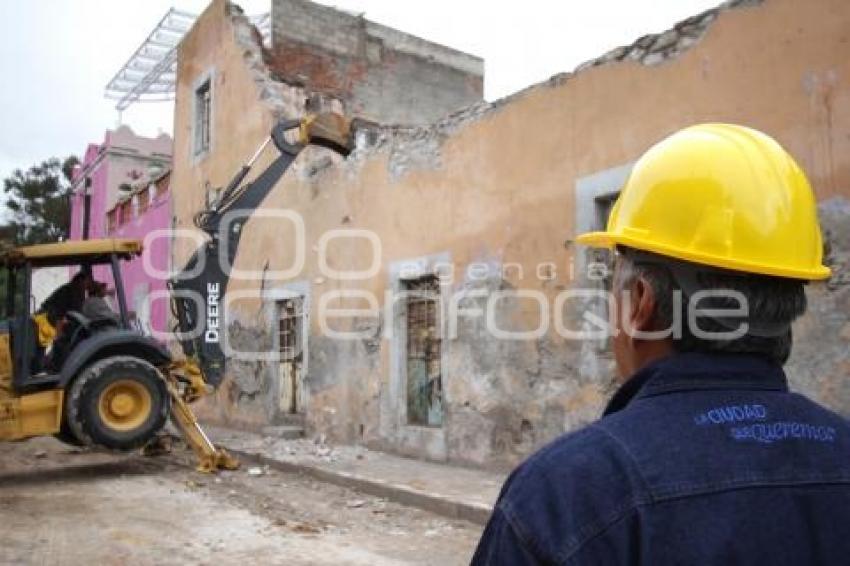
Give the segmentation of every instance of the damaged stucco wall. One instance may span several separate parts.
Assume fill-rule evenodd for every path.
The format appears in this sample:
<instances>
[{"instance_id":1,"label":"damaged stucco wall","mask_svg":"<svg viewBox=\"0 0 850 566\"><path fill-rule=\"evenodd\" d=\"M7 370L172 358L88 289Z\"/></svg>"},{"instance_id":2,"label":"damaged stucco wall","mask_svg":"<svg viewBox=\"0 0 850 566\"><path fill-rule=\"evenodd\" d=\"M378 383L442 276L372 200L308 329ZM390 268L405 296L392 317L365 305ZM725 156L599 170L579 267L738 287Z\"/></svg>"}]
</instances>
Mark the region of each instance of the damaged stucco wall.
<instances>
[{"instance_id":1,"label":"damaged stucco wall","mask_svg":"<svg viewBox=\"0 0 850 566\"><path fill-rule=\"evenodd\" d=\"M184 39L179 49L175 113L174 227L180 235L172 242L173 265L183 265L200 241L180 232L194 230L192 217L208 204L267 136L278 119L300 117L309 112L333 111L342 112L353 105L371 105L373 115L396 121L417 106L437 116L481 98L484 63L478 58L354 17L358 43L363 45L367 35L378 49L363 76L348 76L346 85L357 92L329 88L319 80L305 81L281 74L279 66L285 62L288 69L320 79L315 68L289 51L264 48L260 35L239 7L225 0L213 0ZM249 426L277 417L279 409L270 392L279 388L276 364L269 361L246 363L236 359L219 393L222 403L211 403L208 413ZM231 317L234 347L240 349L245 345L274 343L269 329L274 314L268 304L253 306L234 310ZM194 151L195 90L208 76L212 82L212 133L209 151L197 156ZM308 181L341 159L328 151L311 149L306 150L290 173ZM319 12L330 18L329 25L340 26L334 19L351 20L352 16L308 2L279 3L274 8L277 14L288 13L287 24L292 25L299 9L302 19ZM397 83L416 86L431 71L448 80L447 84L433 83L431 100L416 100L399 89ZM419 79L397 74L403 57L413 57L410 70L420 75ZM275 156L272 149L261 156L253 170L260 173ZM277 282L262 280L260 286L271 289ZM280 26L276 28L278 46L284 41ZM454 72L461 72L463 81L454 83ZM319 31L312 36L315 44L323 36ZM358 48L348 56L355 58L362 56ZM286 237L287 233L272 229L276 235ZM298 28L303 32L315 27ZM274 242L267 249L279 247Z\"/></svg>"},{"instance_id":2,"label":"damaged stucco wall","mask_svg":"<svg viewBox=\"0 0 850 566\"><path fill-rule=\"evenodd\" d=\"M550 328L539 337L527 341L495 339L485 326L488 297L499 291L517 290L544 298L552 317L559 293L585 284L571 266L582 251L574 245L577 184L581 179L634 162L652 143L688 124L709 121L740 122L768 132L789 149L807 171L818 197L834 275L830 282L809 284L811 311L796 328L797 347L787 370L796 386L845 414L850 412L848 373L848 226L850 222L850 136L838 125L850 123L849 11L841 0L767 0L730 4L697 20L681 34L697 39L683 48L659 48L663 61L619 56L527 89L500 102L475 104L426 128L385 127L359 134L359 149L344 161L319 148L304 155L268 198L263 210L296 210L304 220L304 266L294 278L310 285L309 354L305 416L309 432L416 456L476 465L511 466L544 442L597 417L613 387L610 353L593 341L567 340ZM444 420L440 430L409 426L398 419L404 393L398 385L397 342L389 334L383 294L393 287L395 265L433 257L446 257L454 275L441 286L447 298L464 292L455 335L443 335ZM246 225L237 267L270 273L261 281L232 281L228 291L259 291L260 297L231 304L231 331L262 344L271 328L265 293L289 282L271 274L294 264L296 233L287 223L257 217ZM238 387L239 395L221 394L208 415L242 424L263 424L281 417L274 398L279 392L272 363L255 371L239 364L239 379L258 377ZM336 308L366 309L365 293L378 297L377 317L364 311L336 321L336 330L359 332L353 341L328 338L319 324L319 305L329 292L359 292L358 298L337 298L329 303ZM526 297L501 299L493 315L498 328L528 330L540 325L540 305ZM272 124L268 120L240 130L239 146L217 155L205 175L217 174L221 184L253 150L245 140L261 141ZM360 280L342 281L328 276L322 262L336 269L367 270L376 250L359 238L338 239L322 248L322 237L330 231L354 229L373 232L381 243L378 272ZM177 222L185 226L205 179L195 170L185 172L185 205ZM254 97L236 98L218 112L244 115L246 106L272 114ZM563 324L572 329L584 327L581 304L564 305ZM244 62L236 58L227 81L253 81L238 69ZM177 152L186 144L175 127ZM225 136L226 124L216 124L218 135Z\"/></svg>"},{"instance_id":3,"label":"damaged stucco wall","mask_svg":"<svg viewBox=\"0 0 850 566\"><path fill-rule=\"evenodd\" d=\"M239 8L224 0L215 0L207 8L181 43L178 61L174 130L175 134L172 203L174 214L172 226L176 231L172 243L172 265L184 265L200 240L193 240L189 234L196 233L192 219L196 212L203 209L268 135L275 122L280 118L304 115L305 101L314 97L311 91L275 81L265 63L259 34ZM218 400L201 407L202 415L252 426L266 423L275 416L273 366L267 362L250 363L234 360L218 393ZM194 154L194 102L196 83L203 76L211 76L212 86L211 142L209 152L201 156ZM272 343L269 316L260 309L243 314L234 312L232 339L236 349L255 344L266 346ZM256 165L260 171L268 164L271 157L270 152ZM334 110L334 100L322 97L329 110Z\"/></svg>"}]
</instances>

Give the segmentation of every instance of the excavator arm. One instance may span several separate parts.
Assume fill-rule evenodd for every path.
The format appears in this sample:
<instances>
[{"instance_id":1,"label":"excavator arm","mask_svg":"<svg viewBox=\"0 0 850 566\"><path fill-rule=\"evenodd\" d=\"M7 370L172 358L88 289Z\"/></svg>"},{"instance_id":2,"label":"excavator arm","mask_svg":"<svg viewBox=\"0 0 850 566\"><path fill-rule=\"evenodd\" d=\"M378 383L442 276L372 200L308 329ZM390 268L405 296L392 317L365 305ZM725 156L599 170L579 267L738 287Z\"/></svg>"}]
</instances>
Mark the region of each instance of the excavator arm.
<instances>
[{"instance_id":1,"label":"excavator arm","mask_svg":"<svg viewBox=\"0 0 850 566\"><path fill-rule=\"evenodd\" d=\"M208 235L208 241L193 253L183 270L170 283L172 306L183 350L187 358L197 361L206 382L217 388L223 377L225 359L221 345L222 330L226 328L225 314L222 306L232 266L237 254L243 227L306 146L315 145L326 147L344 155L349 153L353 144L350 122L338 114L327 113L309 116L301 120L285 120L277 124L249 161L244 165L222 192L217 202L195 216L195 225ZM274 144L280 153L273 162L250 183L244 181L256 162L270 144ZM289 143L286 138L287 133L297 133L298 143Z\"/></svg>"},{"instance_id":2,"label":"excavator arm","mask_svg":"<svg viewBox=\"0 0 850 566\"><path fill-rule=\"evenodd\" d=\"M181 272L169 282L172 310L185 359L170 366L166 374L174 406L174 419L200 460L198 470L209 472L220 468L231 469L239 464L224 451L215 447L201 429L188 404L218 387L224 376L226 359L220 342L227 327L224 298L244 226L307 145L323 146L343 155L349 154L353 145L353 130L350 122L339 114L327 113L310 115L300 120L286 120L279 122L251 158L235 175L216 202L195 216L194 223L209 239L194 252ZM244 182L254 165L270 145L274 145L280 153L252 182ZM287 139L288 135L297 137L297 141L291 144Z\"/></svg>"}]
</instances>

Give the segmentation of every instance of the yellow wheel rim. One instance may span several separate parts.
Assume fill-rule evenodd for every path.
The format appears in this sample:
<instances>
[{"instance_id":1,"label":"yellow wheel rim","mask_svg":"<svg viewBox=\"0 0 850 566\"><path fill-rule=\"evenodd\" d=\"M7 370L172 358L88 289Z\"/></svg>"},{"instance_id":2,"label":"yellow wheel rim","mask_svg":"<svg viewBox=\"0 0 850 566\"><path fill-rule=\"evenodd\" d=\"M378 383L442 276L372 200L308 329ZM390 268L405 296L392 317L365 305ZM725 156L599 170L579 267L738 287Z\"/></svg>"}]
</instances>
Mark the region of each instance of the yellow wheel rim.
<instances>
[{"instance_id":1,"label":"yellow wheel rim","mask_svg":"<svg viewBox=\"0 0 850 566\"><path fill-rule=\"evenodd\" d=\"M132 380L121 380L109 384L101 393L98 405L99 415L104 425L117 431L129 431L141 426L150 416L152 409L152 400L150 392L139 382Z\"/></svg>"}]
</instances>

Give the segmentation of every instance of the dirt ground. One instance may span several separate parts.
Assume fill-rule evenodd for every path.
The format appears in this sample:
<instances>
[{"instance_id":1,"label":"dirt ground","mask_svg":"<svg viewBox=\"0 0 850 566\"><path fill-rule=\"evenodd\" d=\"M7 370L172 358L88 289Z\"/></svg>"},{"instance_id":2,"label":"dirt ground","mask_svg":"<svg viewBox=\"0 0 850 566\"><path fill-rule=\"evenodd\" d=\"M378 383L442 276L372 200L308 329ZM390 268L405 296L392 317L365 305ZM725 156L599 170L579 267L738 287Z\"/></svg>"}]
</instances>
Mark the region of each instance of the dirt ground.
<instances>
[{"instance_id":1,"label":"dirt ground","mask_svg":"<svg viewBox=\"0 0 850 566\"><path fill-rule=\"evenodd\" d=\"M244 463L242 469L213 476L194 473L190 454L178 447L171 455L152 458L76 450L48 438L0 445L0 564L89 565L246 564L359 564L372 566L396 564L436 564L442 566L468 563L481 529L478 525L451 520L300 476Z\"/></svg>"}]
</instances>

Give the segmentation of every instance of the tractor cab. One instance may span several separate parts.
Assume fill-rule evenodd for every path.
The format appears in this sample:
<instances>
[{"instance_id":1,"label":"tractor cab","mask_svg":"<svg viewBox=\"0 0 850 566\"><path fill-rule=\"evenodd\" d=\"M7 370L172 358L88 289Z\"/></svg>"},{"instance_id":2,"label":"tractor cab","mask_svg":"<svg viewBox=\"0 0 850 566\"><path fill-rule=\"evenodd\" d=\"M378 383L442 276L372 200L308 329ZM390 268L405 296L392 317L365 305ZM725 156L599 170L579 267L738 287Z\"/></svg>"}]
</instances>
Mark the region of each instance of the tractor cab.
<instances>
[{"instance_id":1,"label":"tractor cab","mask_svg":"<svg viewBox=\"0 0 850 566\"><path fill-rule=\"evenodd\" d=\"M149 441L164 424L170 410L169 391L163 374L172 362L171 355L163 345L131 327L120 272L120 262L141 254L141 243L135 240L103 239L54 243L16 248L0 255L2 316L0 320L0 441L52 434L72 445L92 444L119 450L137 447ZM80 281L65 283L68 279L91 279L91 273L102 279L110 279L114 288L117 312L104 305L111 316L95 317L84 315L86 291L92 286L72 287ZM48 268L59 275L46 301L44 289L34 289L34 273ZM83 276L70 277L75 272Z\"/></svg>"},{"instance_id":2,"label":"tractor cab","mask_svg":"<svg viewBox=\"0 0 850 566\"><path fill-rule=\"evenodd\" d=\"M2 299L5 312L0 324L0 343L10 350L8 376L15 391L19 393L51 388L62 384L63 377L80 368L70 368L67 364L74 364L79 348L84 349L95 338L106 331L112 334L139 334L131 329L120 271L120 262L141 254L141 245L139 241L105 239L54 243L17 248L0 256L5 295ZM117 311L113 317L92 320L77 309L63 312L60 320L48 320L47 313L40 312L42 297L36 298L34 294L34 274L40 270L52 268L53 272L67 268L69 277L74 270L89 277L95 269L108 270L114 287Z\"/></svg>"}]
</instances>

